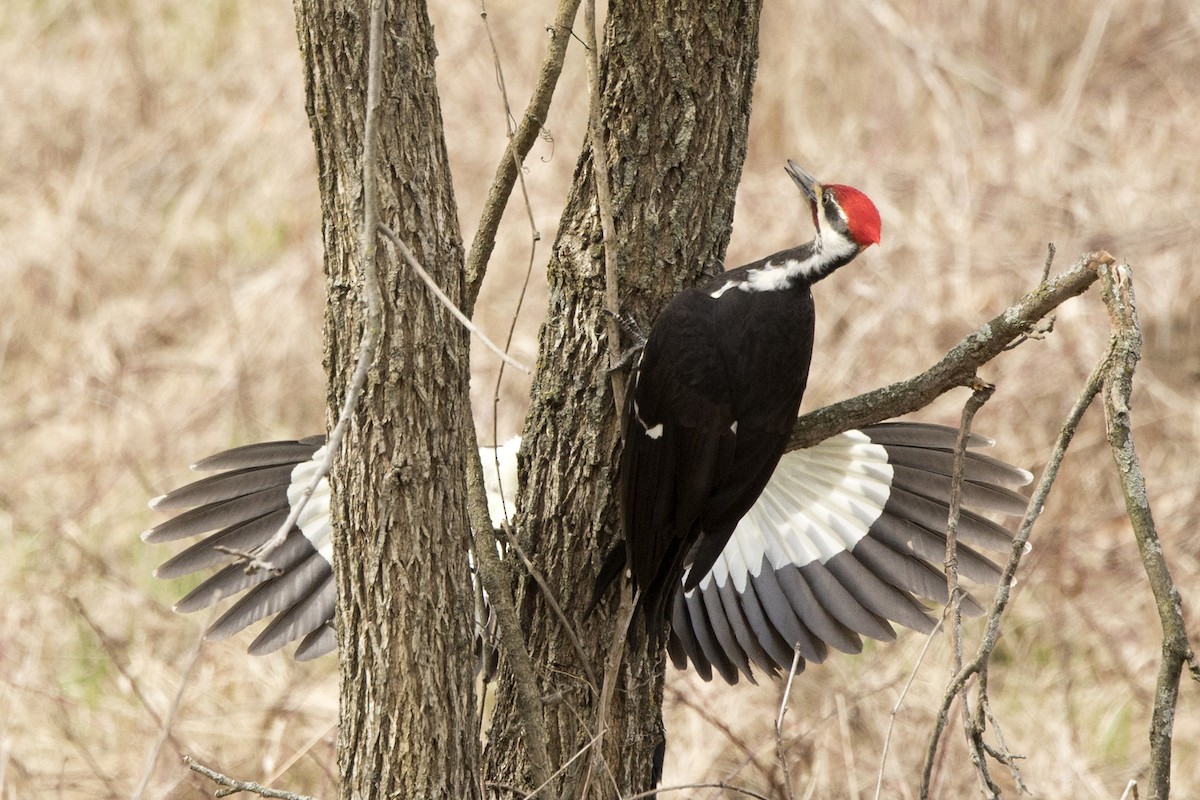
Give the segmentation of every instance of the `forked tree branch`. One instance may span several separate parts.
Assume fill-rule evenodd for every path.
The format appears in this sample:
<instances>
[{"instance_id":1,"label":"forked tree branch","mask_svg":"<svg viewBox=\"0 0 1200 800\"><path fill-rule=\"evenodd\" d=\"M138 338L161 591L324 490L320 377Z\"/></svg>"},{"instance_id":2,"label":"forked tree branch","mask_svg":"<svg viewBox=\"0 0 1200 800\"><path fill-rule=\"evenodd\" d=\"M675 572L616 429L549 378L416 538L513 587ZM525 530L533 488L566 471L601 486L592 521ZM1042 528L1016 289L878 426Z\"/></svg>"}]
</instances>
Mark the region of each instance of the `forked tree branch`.
<instances>
[{"instance_id":1,"label":"forked tree branch","mask_svg":"<svg viewBox=\"0 0 1200 800\"><path fill-rule=\"evenodd\" d=\"M548 738L537 676L525 641L511 594L512 576L510 569L496 554L478 450L479 437L472 423L463 443L467 472L468 515L470 520L478 575L497 617L497 633L500 655L514 681L516 702L530 761L531 777L540 786L548 785L556 774L551 767L547 747ZM524 160L544 125L563 64L580 0L561 0L538 81L520 124L510 138L498 165L465 266L462 311L471 316L495 243L496 232Z\"/></svg>"},{"instance_id":2,"label":"forked tree branch","mask_svg":"<svg viewBox=\"0 0 1200 800\"><path fill-rule=\"evenodd\" d=\"M545 122L562 67L571 36L570 32L581 0L560 0L554 24L549 29L550 41L535 88L520 124L511 138L505 153L499 163L481 216L476 234L466 260L466 278L463 295L463 310L471 314L494 247L496 234L508 200L518 176L520 165L532 147Z\"/></svg>"},{"instance_id":3,"label":"forked tree branch","mask_svg":"<svg viewBox=\"0 0 1200 800\"><path fill-rule=\"evenodd\" d=\"M1108 312L1112 334L1110 354L1103 376L1103 401L1108 439L1120 479L1127 512L1150 587L1154 595L1163 632L1162 657L1158 674L1149 736L1150 756L1147 798L1165 800L1169 795L1173 725L1182 669L1185 663L1191 667L1193 678L1200 679L1200 670L1186 632L1180 593L1170 574L1152 515L1144 479L1134 444L1131 420L1131 400L1134 372L1141 355L1141 332L1137 316L1131 274L1127 265L1110 263L1101 269L1102 293Z\"/></svg>"},{"instance_id":4,"label":"forked tree branch","mask_svg":"<svg viewBox=\"0 0 1200 800\"><path fill-rule=\"evenodd\" d=\"M957 544L957 535L960 518L967 446L975 415L996 391L993 385L977 381L972 394L964 405L960 420L960 427L955 443L946 534L946 553L944 565L947 581L948 613L951 621L954 667L956 672L962 669L963 655L962 620L962 605L963 597L959 582ZM963 727L971 760L986 791L998 796L999 791L989 772L981 728L976 725L972 717L968 698L964 689L960 694Z\"/></svg>"},{"instance_id":5,"label":"forked tree branch","mask_svg":"<svg viewBox=\"0 0 1200 800\"><path fill-rule=\"evenodd\" d=\"M929 797L934 764L941 735L945 727L954 698L962 691L971 677L985 670L999 638L1000 618L1007 606L1013 581L1033 527L1043 511L1046 499L1057 477L1063 458L1084 413L1098 392L1103 368L1107 361L1107 354L1089 378L1065 421L1043 474L1036 486L1012 544L1009 560L1003 572L988 615L983 636L975 656L952 677L944 693L927 749L923 768L919 797L924 800Z\"/></svg>"},{"instance_id":6,"label":"forked tree branch","mask_svg":"<svg viewBox=\"0 0 1200 800\"><path fill-rule=\"evenodd\" d=\"M928 798L938 744L954 698L963 692L971 676L979 676L977 691L978 714L967 722L967 734L974 758L982 758L985 752L1012 767L1012 756L1002 744L998 752L982 740L987 713L987 674L990 657L998 640L1000 619L1009 599L1013 578L1031 531L1039 515L1084 412L1098 395L1102 395L1109 442L1121 481L1127 512L1156 603L1163 631L1162 654L1149 733L1150 746L1149 797L1162 800L1169 796L1172 732L1182 668L1187 663L1195 679L1200 680L1200 669L1185 630L1180 592L1171 577L1154 524L1142 474L1133 441L1130 408L1134 372L1140 356L1141 338L1129 267L1102 253L1085 255L1072 271L1025 298L1015 309L1077 272L1083 266L1101 279L1103 300L1109 315L1111 335L1107 350L1092 372L1064 424L1043 475L1036 488L1012 546L1011 558L1003 573L976 656L956 672L946 688L927 749L919 797ZM980 772L989 796L998 797L998 790L981 767ZM972 337L976 337L989 329L987 325Z\"/></svg>"}]
</instances>

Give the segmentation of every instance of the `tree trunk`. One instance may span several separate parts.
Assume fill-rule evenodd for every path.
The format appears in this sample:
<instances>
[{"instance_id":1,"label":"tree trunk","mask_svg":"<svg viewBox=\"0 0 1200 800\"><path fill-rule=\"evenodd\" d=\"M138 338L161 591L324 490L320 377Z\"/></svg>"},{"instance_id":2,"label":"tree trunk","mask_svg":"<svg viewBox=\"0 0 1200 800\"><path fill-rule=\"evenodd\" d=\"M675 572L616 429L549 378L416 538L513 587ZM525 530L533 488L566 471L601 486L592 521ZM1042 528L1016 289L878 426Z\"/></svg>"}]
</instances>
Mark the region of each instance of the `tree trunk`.
<instances>
[{"instance_id":1,"label":"tree trunk","mask_svg":"<svg viewBox=\"0 0 1200 800\"><path fill-rule=\"evenodd\" d=\"M637 0L611 4L605 32L601 108L618 241L622 308L647 325L670 295L719 269L731 226L735 192L744 158L757 48L760 0L699 0L687 4ZM593 674L602 676L617 607L612 598L588 616L593 583L602 559L616 541L616 466L619 462L620 432L608 372L602 241L589 148L584 149L548 270L551 304L541 335L539 360L525 432L522 486L537 487L522 498L517 523L523 546L578 632ZM565 769L554 796L579 797L586 782L593 796L608 797L652 789L665 747L661 716L664 653L638 645L627 651L605 734L602 765L581 756ZM552 766L564 766L595 738L599 686L589 686L575 650L534 581L525 579L517 589L523 624L544 694ZM487 777L498 786L532 788L510 676L501 679L487 758Z\"/></svg>"},{"instance_id":2,"label":"tree trunk","mask_svg":"<svg viewBox=\"0 0 1200 800\"><path fill-rule=\"evenodd\" d=\"M338 640L341 670L339 754L342 797L468 798L480 796L478 734L473 702L472 610L467 569L463 439L470 422L468 343L464 331L388 247L380 245L377 260L383 299L383 333L357 414L333 473L336 577L339 595ZM330 409L338 408L352 371L364 320L358 245L363 200L361 166L366 87L369 4L363 1L296 0L295 8L306 81L307 104L319 168L328 292L326 339ZM463 255L435 85L432 29L422 0L391 0L384 29L378 170L381 220L401 237L452 299L459 299L463 283Z\"/></svg>"}]
</instances>

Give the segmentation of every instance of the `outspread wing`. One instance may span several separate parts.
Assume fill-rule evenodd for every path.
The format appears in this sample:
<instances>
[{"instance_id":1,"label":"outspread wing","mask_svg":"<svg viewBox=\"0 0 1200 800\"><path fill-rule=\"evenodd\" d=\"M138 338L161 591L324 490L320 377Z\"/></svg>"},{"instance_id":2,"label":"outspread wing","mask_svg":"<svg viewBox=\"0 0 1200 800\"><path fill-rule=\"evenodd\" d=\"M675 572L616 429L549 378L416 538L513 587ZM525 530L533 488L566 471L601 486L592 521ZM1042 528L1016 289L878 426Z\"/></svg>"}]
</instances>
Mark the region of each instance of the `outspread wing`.
<instances>
[{"instance_id":1,"label":"outspread wing","mask_svg":"<svg viewBox=\"0 0 1200 800\"><path fill-rule=\"evenodd\" d=\"M754 681L752 664L771 675L790 670L794 648L805 661L822 662L830 649L858 653L863 636L886 641L895 638L891 622L928 633L936 624L921 601L947 602L946 582L942 570L956 430L918 423L889 423L839 435L814 446L785 454L758 501L744 517L718 559L691 590L677 594L672 610L673 628L669 649L676 666L683 668L689 661L706 680L715 671L732 684L742 674ZM964 505L982 511L1022 514L1027 500L1010 488L1028 483L1031 474L969 449L962 497ZM1004 551L1012 544L1010 531L970 510L962 511L958 531L959 569L965 578L990 584L999 580L999 568L978 550ZM963 607L969 614L983 611L969 595ZM981 437L972 437L973 448L991 443Z\"/></svg>"},{"instance_id":2,"label":"outspread wing","mask_svg":"<svg viewBox=\"0 0 1200 800\"><path fill-rule=\"evenodd\" d=\"M772 676L790 668L795 650L806 661L823 662L830 649L858 653L863 636L884 640L894 639L893 623L928 633L935 625L923 601L947 602L946 582L942 570L955 429L903 421L840 434L813 447L784 454L758 498L707 569L686 568L672 597L669 651L677 668L690 664L707 680L715 673L732 684L742 675L754 681L756 668ZM249 647L254 654L267 654L299 638L295 658L305 661L335 649L327 484L322 482L296 528L273 558L283 574L248 576L226 551L247 552L269 539L309 478L324 437L303 440L250 445L203 460L196 468L219 472L152 501L157 510L183 512L142 535L148 541L161 542L208 534L158 568L157 577L172 578L215 567L217 571L175 606L180 612L194 611L236 594L245 593L210 630L211 637L227 637L266 617L274 617ZM975 435L966 462L963 502L968 509L1006 514L1022 514L1027 500L1012 489L1030 482L1031 474L976 451L991 442ZM959 525L959 566L964 577L982 583L996 582L1000 569L980 551L1003 551L1011 545L1011 532L974 512L964 509ZM496 481L492 448L482 451L486 474L496 488L502 485L511 514L518 439L499 449L502 481ZM482 645L494 620L484 610L478 650L482 662L495 669L494 651ZM969 595L962 606L969 614L983 611ZM493 508L503 514L498 496Z\"/></svg>"},{"instance_id":3,"label":"outspread wing","mask_svg":"<svg viewBox=\"0 0 1200 800\"><path fill-rule=\"evenodd\" d=\"M303 662L335 650L334 611L337 592L333 582L329 482L322 478L282 546L270 556L277 572L247 573L235 554L248 553L267 542L278 530L310 482L324 453L325 436L254 444L219 453L194 464L194 470L215 473L150 501L155 510L180 513L142 534L145 541L155 543L199 536L203 537L161 565L154 574L166 580L213 568L217 570L174 606L181 613L195 612L237 594L240 598L208 629L207 639L225 639L266 618L271 619L249 646L250 653L263 656L298 640L295 658ZM520 439L514 439L499 448L483 447L480 451L494 524L498 526L512 513L516 482L516 455ZM486 678L495 673L496 653L489 645L496 623L486 602L480 611L476 651Z\"/></svg>"},{"instance_id":4,"label":"outspread wing","mask_svg":"<svg viewBox=\"0 0 1200 800\"><path fill-rule=\"evenodd\" d=\"M150 501L153 509L183 512L142 534L145 541L155 543L208 534L155 570L157 578L175 578L209 568L221 567L181 600L175 607L181 614L197 611L237 593L246 592L208 631L208 638L225 639L267 616L277 616L249 646L254 654L272 653L292 641L301 640L296 659L315 658L334 649L333 614L335 594L332 578L328 480L320 481L296 525L291 528L283 546L271 556L281 575L264 571L248 574L232 553L247 553L266 543L286 520L292 504L310 481L323 450L323 435L300 440L260 443L226 451L198 462L193 469L218 472Z\"/></svg>"}]
</instances>

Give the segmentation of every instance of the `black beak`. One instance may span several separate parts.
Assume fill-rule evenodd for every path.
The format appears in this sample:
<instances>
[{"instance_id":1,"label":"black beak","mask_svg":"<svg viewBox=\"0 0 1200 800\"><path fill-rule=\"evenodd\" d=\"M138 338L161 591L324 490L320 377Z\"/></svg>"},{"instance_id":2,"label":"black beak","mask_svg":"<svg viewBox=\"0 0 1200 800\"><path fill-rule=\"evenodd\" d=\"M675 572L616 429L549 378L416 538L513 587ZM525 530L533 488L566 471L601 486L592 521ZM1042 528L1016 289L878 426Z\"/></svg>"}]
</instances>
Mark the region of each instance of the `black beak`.
<instances>
[{"instance_id":1,"label":"black beak","mask_svg":"<svg viewBox=\"0 0 1200 800\"><path fill-rule=\"evenodd\" d=\"M793 161L789 159L785 170L804 194L810 203L815 205L817 202L817 188L819 185L816 178Z\"/></svg>"}]
</instances>

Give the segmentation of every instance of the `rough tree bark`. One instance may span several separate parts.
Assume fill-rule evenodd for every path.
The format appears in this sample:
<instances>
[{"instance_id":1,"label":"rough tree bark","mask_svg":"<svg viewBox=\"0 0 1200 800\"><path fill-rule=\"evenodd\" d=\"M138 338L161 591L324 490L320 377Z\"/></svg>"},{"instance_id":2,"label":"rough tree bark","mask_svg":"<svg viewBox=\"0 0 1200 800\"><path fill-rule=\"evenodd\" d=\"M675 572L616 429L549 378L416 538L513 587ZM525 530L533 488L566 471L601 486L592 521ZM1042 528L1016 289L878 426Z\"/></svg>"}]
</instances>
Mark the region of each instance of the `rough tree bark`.
<instances>
[{"instance_id":1,"label":"rough tree bark","mask_svg":"<svg viewBox=\"0 0 1200 800\"><path fill-rule=\"evenodd\" d=\"M383 289L384 331L357 418L334 473L337 578L342 599L338 632L342 674L339 756L343 796L471 797L479 794L478 746L471 702L470 596L465 567L463 431L469 424L467 339L421 285L381 249L377 262ZM619 240L623 307L645 323L678 288L720 268L744 154L757 47L760 0L704 0L683 5L638 1L611 8L606 30L601 107ZM608 608L584 618L601 555L614 543L613 489L620 434L606 369L603 257L589 152L583 153L550 268L551 297L528 424L525 485L537 485L518 524L525 546L583 636L594 670L602 668L613 622ZM329 297L326 333L331 408L338 407L362 328L357 238L362 206L361 164L368 14L366 3L295 0L309 111L320 173ZM463 289L462 250L448 172L433 70L434 46L423 2L392 0L385 35L379 158L381 219L403 238L455 301ZM630 652L612 710L602 771L590 783L602 797L646 789L662 752L662 652ZM583 685L578 659L533 581L521 580L517 589L525 631L546 696L562 699L545 707L552 765L564 765L592 739L597 688ZM500 683L487 776L497 786L530 786L522 732L508 677ZM566 770L557 795L578 796L587 759Z\"/></svg>"},{"instance_id":2,"label":"rough tree bark","mask_svg":"<svg viewBox=\"0 0 1200 800\"><path fill-rule=\"evenodd\" d=\"M341 676L341 712L338 744L342 797L470 798L479 796L479 748L473 701L472 611L467 565L463 436L470 423L468 343L465 333L411 272L381 246L376 259L382 293L383 331L358 412L333 473L336 573L341 601L338 630ZM358 240L363 208L362 165L369 13L367 1L295 0L298 32L304 64L307 104L319 169L328 292L326 347L330 408L337 409L352 371L363 322ZM459 300L463 285L463 256L435 83L432 29L422 0L390 0L383 35L382 99L379 109L378 176L381 220L402 238L453 300Z\"/></svg>"},{"instance_id":3,"label":"rough tree bark","mask_svg":"<svg viewBox=\"0 0 1200 800\"><path fill-rule=\"evenodd\" d=\"M665 301L678 290L719 269L730 231L735 193L743 164L758 46L759 0L703 0L681 4L637 0L610 5L603 50L601 112L616 226L622 309L647 325ZM521 485L537 488L524 496L516 520L519 540L579 633L593 674L601 675L611 639L615 601L587 614L593 583L602 559L615 542L615 473L621 437L608 374L603 249L590 149L584 148L549 266L550 308L540 336L538 368L525 430ZM609 797L648 790L664 748L661 718L663 653L628 650L605 734L603 762L580 757L565 768L550 796L579 797L587 784L594 796ZM551 765L563 766L592 742L597 732L596 710L599 687L589 686L574 647L534 581L525 578L516 589L522 622L548 704L544 708ZM505 674L500 682L485 771L495 787L532 787L511 677Z\"/></svg>"}]
</instances>

